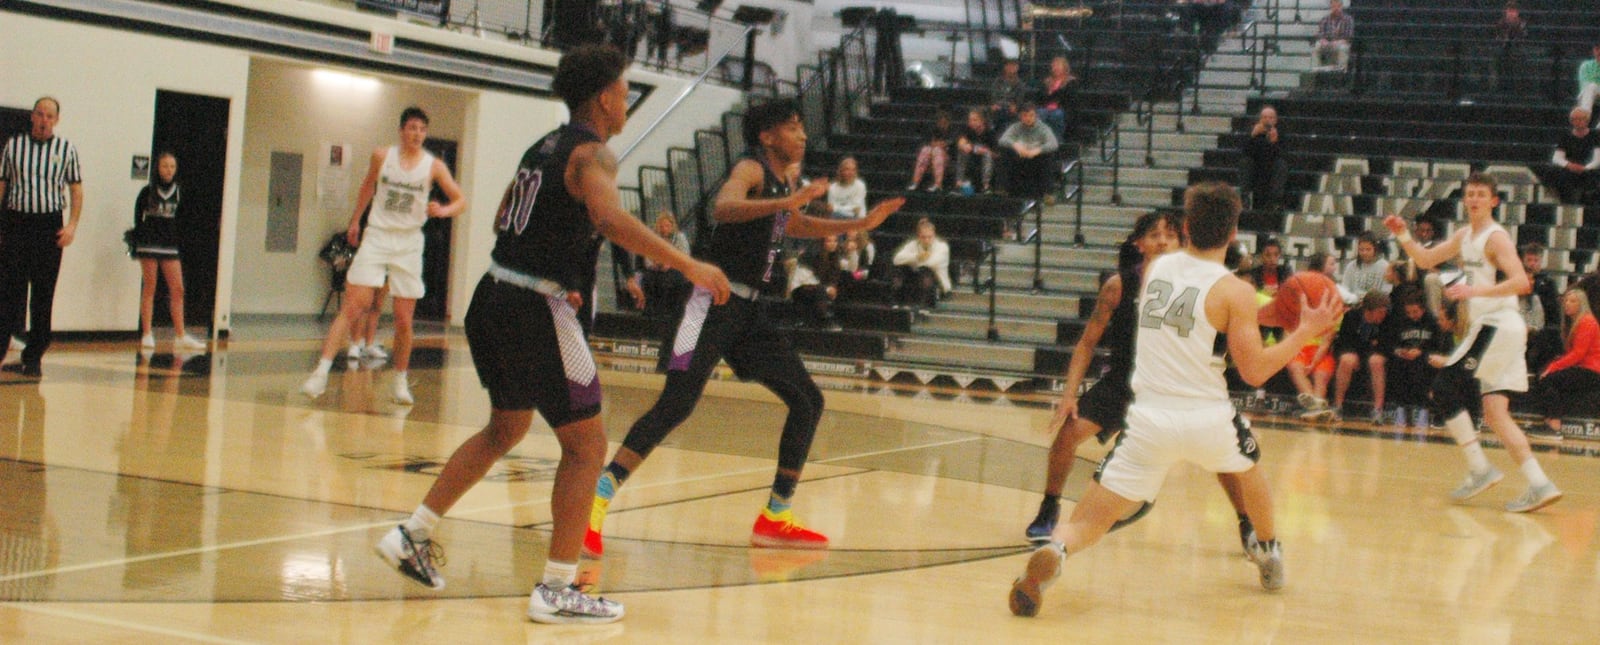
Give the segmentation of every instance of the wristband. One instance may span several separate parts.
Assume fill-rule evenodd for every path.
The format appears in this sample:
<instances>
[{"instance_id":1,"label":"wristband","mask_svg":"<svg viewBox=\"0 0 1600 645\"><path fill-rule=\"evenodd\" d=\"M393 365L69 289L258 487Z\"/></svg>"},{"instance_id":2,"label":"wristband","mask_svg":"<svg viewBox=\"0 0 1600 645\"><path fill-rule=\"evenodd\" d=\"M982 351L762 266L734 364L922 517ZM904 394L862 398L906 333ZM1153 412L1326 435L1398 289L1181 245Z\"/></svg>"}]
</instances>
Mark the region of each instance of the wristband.
<instances>
[{"instance_id":1,"label":"wristband","mask_svg":"<svg viewBox=\"0 0 1600 645\"><path fill-rule=\"evenodd\" d=\"M1408 231L1403 231L1395 237L1401 244L1414 241L1412 234Z\"/></svg>"}]
</instances>

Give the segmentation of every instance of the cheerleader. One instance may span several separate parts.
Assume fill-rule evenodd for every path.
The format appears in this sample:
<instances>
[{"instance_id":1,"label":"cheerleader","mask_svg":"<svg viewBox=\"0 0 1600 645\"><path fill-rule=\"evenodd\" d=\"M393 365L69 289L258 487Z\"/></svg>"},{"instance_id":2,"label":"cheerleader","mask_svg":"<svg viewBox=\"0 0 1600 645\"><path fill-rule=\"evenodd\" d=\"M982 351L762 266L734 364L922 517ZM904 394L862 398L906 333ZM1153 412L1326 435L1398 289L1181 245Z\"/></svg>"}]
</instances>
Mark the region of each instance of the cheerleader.
<instances>
[{"instance_id":1,"label":"cheerleader","mask_svg":"<svg viewBox=\"0 0 1600 645\"><path fill-rule=\"evenodd\" d=\"M158 268L165 278L169 294L169 306L175 332L175 347L179 349L205 349L206 343L187 334L184 321L184 288L178 246L176 215L180 207L181 191L175 180L178 163L172 152L160 152L156 160L156 173L152 182L141 190L135 205L135 225L133 233L133 255L139 261L142 272L140 319L142 348L153 348L156 343L151 329Z\"/></svg>"}]
</instances>

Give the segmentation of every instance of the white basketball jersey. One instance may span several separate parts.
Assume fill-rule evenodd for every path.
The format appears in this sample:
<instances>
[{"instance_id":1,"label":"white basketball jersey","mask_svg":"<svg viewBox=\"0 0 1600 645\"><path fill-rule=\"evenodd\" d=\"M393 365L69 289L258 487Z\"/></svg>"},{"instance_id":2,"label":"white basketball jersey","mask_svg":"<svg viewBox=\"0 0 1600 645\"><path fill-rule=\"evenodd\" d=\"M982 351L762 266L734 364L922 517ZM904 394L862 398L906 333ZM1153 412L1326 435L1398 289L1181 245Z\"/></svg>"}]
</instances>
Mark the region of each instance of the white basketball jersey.
<instances>
[{"instance_id":1,"label":"white basketball jersey","mask_svg":"<svg viewBox=\"0 0 1600 645\"><path fill-rule=\"evenodd\" d=\"M1131 384L1136 403L1146 404L1163 399L1193 399L1211 402L1229 400L1224 375L1225 359L1214 351L1219 333L1205 316L1205 302L1214 285L1229 272L1223 265L1198 258L1186 252L1175 252L1156 258L1147 265L1136 311L1137 328L1134 366ZM1172 407L1157 402L1156 407Z\"/></svg>"},{"instance_id":2,"label":"white basketball jersey","mask_svg":"<svg viewBox=\"0 0 1600 645\"><path fill-rule=\"evenodd\" d=\"M1497 231L1505 232L1499 224L1491 224L1482 231L1475 234L1469 226L1460 249L1463 274L1468 285L1492 285L1496 283L1497 268L1487 256L1486 247L1490 236ZM1485 315L1501 311L1517 311L1518 306L1516 296L1509 295L1494 297L1473 297L1468 300L1468 320L1478 320Z\"/></svg>"},{"instance_id":3,"label":"white basketball jersey","mask_svg":"<svg viewBox=\"0 0 1600 645\"><path fill-rule=\"evenodd\" d=\"M434 156L424 151L421 159L409 170L401 168L401 154L398 146L392 146L387 153L379 174L378 182L368 221L368 226L395 231L419 230L426 222L428 197L432 187L431 172Z\"/></svg>"}]
</instances>

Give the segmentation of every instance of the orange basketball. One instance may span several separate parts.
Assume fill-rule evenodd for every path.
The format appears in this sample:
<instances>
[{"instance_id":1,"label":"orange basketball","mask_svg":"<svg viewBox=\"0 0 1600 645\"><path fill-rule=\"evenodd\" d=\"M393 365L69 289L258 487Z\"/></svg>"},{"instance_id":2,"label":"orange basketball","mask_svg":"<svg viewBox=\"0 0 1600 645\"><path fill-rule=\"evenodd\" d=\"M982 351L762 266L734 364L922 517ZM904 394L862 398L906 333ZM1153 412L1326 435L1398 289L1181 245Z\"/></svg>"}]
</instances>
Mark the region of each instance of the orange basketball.
<instances>
[{"instance_id":1,"label":"orange basketball","mask_svg":"<svg viewBox=\"0 0 1600 645\"><path fill-rule=\"evenodd\" d=\"M1289 330L1294 329L1299 323L1302 301L1313 307L1320 303L1327 293L1331 293L1338 297L1337 286L1332 279L1322 272L1314 271L1302 271L1295 274L1279 285L1278 290L1271 301L1260 309L1258 318L1261 325L1271 327L1279 327Z\"/></svg>"}]
</instances>

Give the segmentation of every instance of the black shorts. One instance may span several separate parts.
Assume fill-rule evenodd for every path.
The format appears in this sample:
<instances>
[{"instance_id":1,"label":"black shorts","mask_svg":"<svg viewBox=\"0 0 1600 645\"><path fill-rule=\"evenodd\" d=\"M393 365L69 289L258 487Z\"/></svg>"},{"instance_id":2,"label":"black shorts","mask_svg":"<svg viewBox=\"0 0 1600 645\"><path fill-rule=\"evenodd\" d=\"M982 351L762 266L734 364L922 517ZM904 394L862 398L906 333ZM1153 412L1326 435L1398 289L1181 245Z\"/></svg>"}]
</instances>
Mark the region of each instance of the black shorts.
<instances>
[{"instance_id":1,"label":"black shorts","mask_svg":"<svg viewBox=\"0 0 1600 645\"><path fill-rule=\"evenodd\" d=\"M691 371L691 365L702 365L708 360L713 366L718 358L725 360L740 380L759 380L781 367L789 367L800 362L788 337L778 332L769 315L767 302L731 296L724 305L711 305L711 293L695 287L672 326L660 352L659 367L664 371Z\"/></svg>"},{"instance_id":2,"label":"black shorts","mask_svg":"<svg viewBox=\"0 0 1600 645\"><path fill-rule=\"evenodd\" d=\"M583 329L565 297L548 295L485 276L476 288L465 319L465 331L477 373L496 410L518 411L536 409L553 428L595 417L600 412L600 389L596 367Z\"/></svg>"},{"instance_id":3,"label":"black shorts","mask_svg":"<svg viewBox=\"0 0 1600 645\"><path fill-rule=\"evenodd\" d=\"M1127 410L1133 398L1130 385L1130 380L1127 374L1109 373L1098 381L1079 399L1078 416L1101 427L1095 438L1102 444L1106 443L1117 433L1126 428Z\"/></svg>"}]
</instances>

